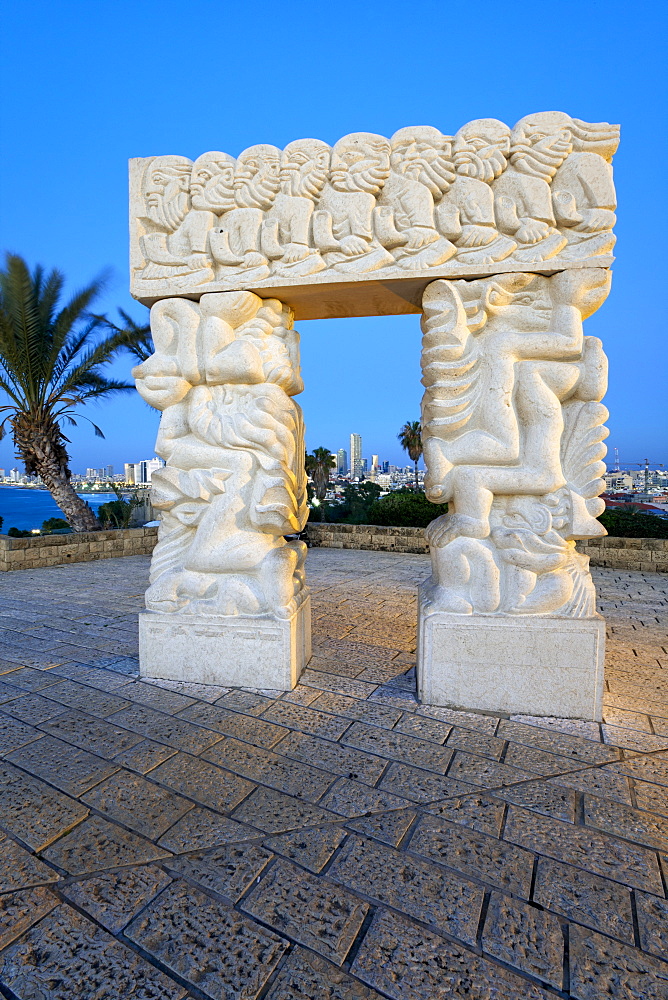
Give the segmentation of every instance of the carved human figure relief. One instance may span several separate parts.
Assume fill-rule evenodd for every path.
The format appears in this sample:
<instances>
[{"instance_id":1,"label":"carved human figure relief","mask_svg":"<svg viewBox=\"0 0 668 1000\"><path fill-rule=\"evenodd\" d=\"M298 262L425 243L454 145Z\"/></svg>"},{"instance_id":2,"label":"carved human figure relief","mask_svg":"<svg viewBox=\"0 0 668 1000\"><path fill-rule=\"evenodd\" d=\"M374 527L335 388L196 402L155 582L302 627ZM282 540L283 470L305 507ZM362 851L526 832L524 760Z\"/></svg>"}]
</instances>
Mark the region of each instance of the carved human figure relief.
<instances>
[{"instance_id":1,"label":"carved human figure relief","mask_svg":"<svg viewBox=\"0 0 668 1000\"><path fill-rule=\"evenodd\" d=\"M612 230L616 220L616 196L613 179L611 161L619 143L619 127L607 123L591 124L564 116L569 122L573 151L558 169L552 181L552 198L555 218L568 243L560 255L563 260L582 260L591 256L611 252L616 241ZM560 113L552 113L553 118Z\"/></svg>"},{"instance_id":2,"label":"carved human figure relief","mask_svg":"<svg viewBox=\"0 0 668 1000\"><path fill-rule=\"evenodd\" d=\"M188 158L179 156L160 156L152 159L147 163L142 184L146 215L139 220L144 233L138 238L146 264L136 272L139 279L151 281L169 280L174 287L189 287L204 284L213 278L213 270L207 252L207 235L216 219L210 211L191 207L190 182L192 163Z\"/></svg>"},{"instance_id":3,"label":"carved human figure relief","mask_svg":"<svg viewBox=\"0 0 668 1000\"><path fill-rule=\"evenodd\" d=\"M611 162L619 140L619 127L605 123L587 123L562 112L540 112L521 119L512 129L496 119L479 119L462 126L452 137L429 125L400 128L390 139L366 132L343 136L332 149L320 139L297 139L281 150L266 144L249 147L236 160L226 152L206 152L192 164L186 157L164 156L131 161L132 292L149 306L162 297L183 294L251 288L285 296L284 288L294 288L291 305L310 319L316 307L325 315L357 315L362 311L350 292L350 281L374 281L373 302L384 313L417 310L424 288L433 278L478 277L483 272L555 271L584 264L609 266L614 245L615 199ZM321 308L307 288L322 283L330 286ZM407 297L406 277L418 279Z\"/></svg>"},{"instance_id":4,"label":"carved human figure relief","mask_svg":"<svg viewBox=\"0 0 668 1000\"><path fill-rule=\"evenodd\" d=\"M472 281L436 281L427 288L423 304L423 447L428 472L424 486L430 501L450 504L448 513L432 522L427 530L432 556L431 600L435 609L461 613L592 615L594 595L586 559L575 552L575 540L606 533L596 518L603 508L601 501L606 410L600 403L606 387L607 368L600 340L584 336L582 322L602 304L609 290L610 274L606 269L587 268L561 272L549 278L527 273L513 273Z\"/></svg>"},{"instance_id":5,"label":"carved human figure relief","mask_svg":"<svg viewBox=\"0 0 668 1000\"><path fill-rule=\"evenodd\" d=\"M435 210L439 229L457 246L457 261L471 265L476 264L489 266L510 256L518 245L514 239L497 231L495 217L492 184L505 171L510 148L510 129L503 123L494 119L481 119L467 124L456 133L453 142L453 158L456 175L451 187Z\"/></svg>"},{"instance_id":6,"label":"carved human figure relief","mask_svg":"<svg viewBox=\"0 0 668 1000\"><path fill-rule=\"evenodd\" d=\"M325 187L313 220L314 241L328 267L332 267L341 272L370 272L394 263L394 258L380 242L374 228L374 213L377 197L390 173L390 143L384 136L366 133L355 133L340 139L332 149L329 180Z\"/></svg>"},{"instance_id":7,"label":"carved human figure relief","mask_svg":"<svg viewBox=\"0 0 668 1000\"><path fill-rule=\"evenodd\" d=\"M381 191L375 211L375 227L380 241L385 247L394 251L394 257L401 266L410 269L424 268L443 264L455 254L456 249L452 243L441 235L435 226L434 211L435 202L439 201L454 179L451 157L451 137L442 135L438 130L429 126L415 126L399 130L391 139L390 174Z\"/></svg>"},{"instance_id":8,"label":"carved human figure relief","mask_svg":"<svg viewBox=\"0 0 668 1000\"><path fill-rule=\"evenodd\" d=\"M283 537L302 530L307 517L302 413L291 397L304 388L299 371L298 340L289 309L277 300L262 300L251 292L205 294L198 305L185 299L165 299L154 306L150 317L156 352L133 371L142 398L163 412L155 448L167 464L153 479L153 503L162 513L158 544L154 552L146 601L148 610L191 614L262 615L290 618L306 596L304 574L305 544Z\"/></svg>"},{"instance_id":9,"label":"carved human figure relief","mask_svg":"<svg viewBox=\"0 0 668 1000\"><path fill-rule=\"evenodd\" d=\"M265 212L271 208L279 187L281 151L271 145L256 145L242 152L236 162L233 184L235 207L222 216L220 224L210 236L211 253L216 264L215 275L217 279L233 279L241 273L250 284L270 276L269 261L261 246L261 232Z\"/></svg>"},{"instance_id":10,"label":"carved human figure relief","mask_svg":"<svg viewBox=\"0 0 668 1000\"><path fill-rule=\"evenodd\" d=\"M327 144L317 139L303 139L291 143L284 149L281 159L279 191L271 208L265 215L262 227L261 248L266 257L274 261L273 273L288 276L304 276L323 270L326 266L317 248L313 247L312 232L312 218L315 204L323 189L328 176L331 150Z\"/></svg>"},{"instance_id":11,"label":"carved human figure relief","mask_svg":"<svg viewBox=\"0 0 668 1000\"><path fill-rule=\"evenodd\" d=\"M497 223L499 230L517 239L518 247L513 256L516 261L531 263L547 260L561 253L567 245L583 243L581 258L611 249L611 237L583 241L582 237L610 229L614 221L615 198L611 175L607 163L617 147L619 128L606 123L588 124L560 112L544 112L525 117L516 124L511 134L510 167L494 184ZM569 247L570 258L577 259L577 251ZM564 168L555 188L554 178ZM584 158L579 151L572 159L575 148L587 154Z\"/></svg>"}]
</instances>

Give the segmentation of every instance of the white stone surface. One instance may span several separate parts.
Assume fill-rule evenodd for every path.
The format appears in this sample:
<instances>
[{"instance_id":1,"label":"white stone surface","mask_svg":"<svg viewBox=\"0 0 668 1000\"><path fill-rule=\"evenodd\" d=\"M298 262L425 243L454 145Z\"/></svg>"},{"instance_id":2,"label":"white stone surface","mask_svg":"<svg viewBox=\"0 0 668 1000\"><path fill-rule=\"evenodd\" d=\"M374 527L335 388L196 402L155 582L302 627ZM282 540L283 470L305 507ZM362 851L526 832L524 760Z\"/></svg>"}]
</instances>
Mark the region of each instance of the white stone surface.
<instances>
[{"instance_id":1,"label":"white stone surface","mask_svg":"<svg viewBox=\"0 0 668 1000\"><path fill-rule=\"evenodd\" d=\"M232 616L169 614L147 611L139 616L140 673L142 677L181 681L186 680L199 684L292 690L311 655L310 600L308 596L289 619L272 616Z\"/></svg>"},{"instance_id":2,"label":"white stone surface","mask_svg":"<svg viewBox=\"0 0 668 1000\"><path fill-rule=\"evenodd\" d=\"M471 282L439 280L428 287L424 295L422 440L428 473L424 484L429 500L448 504L448 513L431 522L426 531L434 571L421 590L421 640L418 665L424 699L429 703L558 716L598 717L602 646L585 637L600 632L588 559L576 551L575 541L606 533L597 518L604 508L602 500L607 410L600 402L607 382L606 360L599 339L584 336L583 322L607 298L611 272L601 268L583 268L545 277L525 271Z\"/></svg>"},{"instance_id":3,"label":"white stone surface","mask_svg":"<svg viewBox=\"0 0 668 1000\"><path fill-rule=\"evenodd\" d=\"M466 615L432 611L428 598L421 591L419 605L418 668L418 696L424 704L479 711L552 716L601 721L605 626L600 616L572 619L544 616Z\"/></svg>"},{"instance_id":4,"label":"white stone surface","mask_svg":"<svg viewBox=\"0 0 668 1000\"><path fill-rule=\"evenodd\" d=\"M223 152L206 152L195 161L172 155L130 160L131 289L134 296L149 305L163 297L223 290L248 289L282 299L302 318L417 312L424 287L437 277L472 277L511 270L553 271L585 264L611 264L616 202L610 162L618 144L619 126L581 121L558 111L524 117L513 129L493 118L469 122L452 137L429 125L402 128L390 139L367 132L344 136L331 148L319 139L297 139L281 151L271 145L254 145L235 158ZM373 303L368 303L369 285L373 286Z\"/></svg>"},{"instance_id":5,"label":"white stone surface","mask_svg":"<svg viewBox=\"0 0 668 1000\"><path fill-rule=\"evenodd\" d=\"M304 544L283 536L299 532L306 520L303 420L292 397L302 390L293 314L306 318L423 312L423 441L427 496L449 509L428 527L433 573L421 591L419 668L422 696L428 703L549 716L599 718L602 638L587 558L576 552L575 541L605 533L596 516L603 510L606 362L599 339L584 335L583 321L603 303L609 291L616 203L611 164L619 139L619 126L585 122L555 111L528 115L511 128L494 118L471 121L451 136L427 125L403 127L391 139L365 132L346 135L331 147L317 139L296 139L282 151L271 145L253 145L235 158L223 152L135 159L130 168L132 294L151 308L156 353L134 371L141 396L163 412L156 449L168 464L154 478L153 503L163 514L152 570L143 635L153 628L157 648L175 642L174 667L159 667L160 656L144 641L147 670L170 669L176 673L146 675L196 680L185 637L192 636L199 652L214 651L217 684L280 688L293 684L308 643L294 639L292 622L305 616ZM291 652L275 660L275 674L247 680L244 668L254 660L248 621L266 621L289 641ZM259 630L255 640L261 660L271 642Z\"/></svg>"},{"instance_id":6,"label":"white stone surface","mask_svg":"<svg viewBox=\"0 0 668 1000\"><path fill-rule=\"evenodd\" d=\"M276 300L261 300L250 292L207 294L197 304L185 298L164 300L152 308L151 325L156 353L133 370L139 392L148 403L163 411L155 449L167 465L152 476L152 503L162 514L146 600L147 609L174 621L174 636L183 636L184 622L205 615L210 632L211 621L220 620L221 634L237 635L225 622L235 616L291 622L308 596L304 578L305 543L283 537L302 531L307 518L302 411L291 397L302 390L297 337L289 310ZM302 662L291 653L288 661L276 659L277 678L264 677L265 686L282 687L287 664ZM176 657L186 673L148 674L194 681L187 669L207 670L184 657ZM159 644L166 648L152 656L153 671L163 655L169 660L170 632L163 627ZM217 683L236 683L220 673L223 660L218 656ZM260 631L256 639L260 650L269 648Z\"/></svg>"},{"instance_id":7,"label":"white stone surface","mask_svg":"<svg viewBox=\"0 0 668 1000\"><path fill-rule=\"evenodd\" d=\"M432 522L426 532L432 555L433 575L426 594L434 610L465 614L496 613L515 615L552 614L569 617L590 617L595 611L595 595L588 568L588 559L575 551L575 540L605 534L597 517L605 507L601 500L606 410L600 401L606 387L606 361L599 339L584 336L582 320L596 310L609 292L610 272L599 268L565 271L548 278L526 272L472 282L439 280L428 287L424 301L422 440L428 473L424 484L429 500L448 504L448 513Z\"/></svg>"}]
</instances>

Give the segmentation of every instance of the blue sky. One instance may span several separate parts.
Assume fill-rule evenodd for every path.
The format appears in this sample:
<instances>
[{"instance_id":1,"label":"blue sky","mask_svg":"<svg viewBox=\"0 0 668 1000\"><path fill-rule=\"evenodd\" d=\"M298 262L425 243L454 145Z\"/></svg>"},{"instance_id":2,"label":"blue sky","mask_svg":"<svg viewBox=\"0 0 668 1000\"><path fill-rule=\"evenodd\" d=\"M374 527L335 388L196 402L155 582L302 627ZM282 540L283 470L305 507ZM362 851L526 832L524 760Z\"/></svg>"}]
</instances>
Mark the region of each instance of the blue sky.
<instances>
[{"instance_id":1,"label":"blue sky","mask_svg":"<svg viewBox=\"0 0 668 1000\"><path fill-rule=\"evenodd\" d=\"M408 124L434 124L447 134L475 117L497 117L511 124L534 110L563 110L585 120L621 122L623 139L614 163L620 211L612 296L587 325L587 332L602 337L610 359L610 448L618 446L622 460L667 461L664 245L666 136L666 3L590 0L541 4L520 0L458 4L425 0L321 4L299 0L251 3L124 0L22 0L4 8L0 126L0 246L64 271L73 290L108 266L113 272L102 307L111 313L120 305L140 319L147 311L129 297L127 254L127 158L176 152L194 157L211 148L237 153L258 141L283 146L296 137L313 136L332 143L348 132L369 131L388 135ZM306 390L300 398L306 417L308 446L347 447L351 430L363 434L365 456L401 460L396 434L403 421L419 417L419 325L418 316L300 322ZM152 455L158 416L133 395L91 408L90 415L108 434L100 442L85 423L72 433L73 468L135 460ZM14 465L12 445L0 442L0 467Z\"/></svg>"}]
</instances>

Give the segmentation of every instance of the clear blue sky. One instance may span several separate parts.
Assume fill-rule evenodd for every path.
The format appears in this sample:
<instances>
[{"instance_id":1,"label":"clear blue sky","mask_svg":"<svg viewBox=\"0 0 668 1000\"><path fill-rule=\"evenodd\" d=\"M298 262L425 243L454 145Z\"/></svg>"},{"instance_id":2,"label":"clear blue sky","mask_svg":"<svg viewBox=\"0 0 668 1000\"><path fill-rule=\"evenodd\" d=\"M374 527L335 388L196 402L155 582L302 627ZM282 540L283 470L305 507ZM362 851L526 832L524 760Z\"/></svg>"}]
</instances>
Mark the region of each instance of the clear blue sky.
<instances>
[{"instance_id":1,"label":"clear blue sky","mask_svg":"<svg viewBox=\"0 0 668 1000\"><path fill-rule=\"evenodd\" d=\"M4 8L0 132L1 246L64 271L74 289L109 265L114 274L102 306L112 313L118 304L140 319L147 311L129 298L127 257L127 158L175 152L194 158L205 150L222 149L234 155L258 141L283 146L297 137L315 136L332 143L348 132L369 131L389 135L404 125L425 123L451 133L467 120L493 116L511 124L530 111L560 109L584 120L622 122L622 141L615 162L619 207L617 258L611 298L588 323L588 332L603 338L610 358L610 447L618 446L621 458L668 461L666 402L665 239L666 198L665 1L585 0L544 4L515 0L453 4L426 0L319 3L290 0L251 3L126 0L20 0ZM303 367L307 388L300 400L306 415L308 446L347 447L351 430L363 434L365 455L400 460L395 434L403 422L419 417L419 329L418 316L301 322ZM134 395L92 408L90 415L106 429L107 441L98 441L85 423L72 433L73 470L152 456L157 417ZM0 467L14 465L12 446L0 442Z\"/></svg>"}]
</instances>

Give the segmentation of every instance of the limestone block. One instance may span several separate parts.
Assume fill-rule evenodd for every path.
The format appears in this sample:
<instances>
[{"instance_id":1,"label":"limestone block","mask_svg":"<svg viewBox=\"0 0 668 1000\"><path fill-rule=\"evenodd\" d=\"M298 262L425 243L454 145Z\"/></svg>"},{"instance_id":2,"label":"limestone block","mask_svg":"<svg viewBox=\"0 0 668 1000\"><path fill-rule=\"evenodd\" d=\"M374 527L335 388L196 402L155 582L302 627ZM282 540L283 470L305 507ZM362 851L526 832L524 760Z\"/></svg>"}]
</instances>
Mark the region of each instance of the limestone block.
<instances>
[{"instance_id":1,"label":"limestone block","mask_svg":"<svg viewBox=\"0 0 668 1000\"><path fill-rule=\"evenodd\" d=\"M221 636L230 633L228 619L292 621L308 596L304 578L305 543L285 538L303 530L307 517L302 409L291 398L303 389L299 368L299 343L289 310L279 300L262 300L250 292L205 294L198 305L186 299L168 299L154 306L150 315L156 353L134 370L139 392L148 403L163 411L155 450L167 463L152 479L152 505L162 513L157 542L153 550L147 610L174 617L174 626L195 616L220 621ZM241 670L236 652L230 660L231 677L216 682L232 684ZM286 667L276 660L276 682L263 685L278 688L284 683ZM268 648L258 632L258 658ZM178 662L187 671L191 661L182 657ZM287 624L277 628L290 634ZM194 679L186 672L180 679Z\"/></svg>"},{"instance_id":2,"label":"limestone block","mask_svg":"<svg viewBox=\"0 0 668 1000\"><path fill-rule=\"evenodd\" d=\"M408 126L388 138L370 133L353 133L331 147L317 139L294 140L282 151L271 145L255 145L236 158L221 152L205 152L194 162L178 154L130 160L131 293L148 306L165 297L244 289L283 300L302 318L419 312L424 286L438 277L479 277L486 274L535 269L545 274L589 264L611 264L616 201L610 163L619 140L619 126L584 122L559 111L528 115L512 128L495 119L480 119L464 125L452 137L431 126Z\"/></svg>"},{"instance_id":3,"label":"limestone block","mask_svg":"<svg viewBox=\"0 0 668 1000\"><path fill-rule=\"evenodd\" d=\"M290 618L278 618L272 615L255 616L243 615L193 615L146 612L139 615L139 651L141 676L155 678L177 680L187 679L195 683L240 687L270 688L280 690L291 690L296 684L303 669L311 656L310 601L308 596Z\"/></svg>"},{"instance_id":4,"label":"limestone block","mask_svg":"<svg viewBox=\"0 0 668 1000\"><path fill-rule=\"evenodd\" d=\"M430 610L428 597L422 590L420 597L418 648L418 696L425 704L480 711L601 720L605 623L599 616L573 619L544 616L511 616L455 614Z\"/></svg>"},{"instance_id":5,"label":"limestone block","mask_svg":"<svg viewBox=\"0 0 668 1000\"><path fill-rule=\"evenodd\" d=\"M556 630L563 625L565 643L571 621L595 619L596 609L588 557L576 550L576 541L597 538L606 532L597 518L604 508L602 500L607 411L601 403L608 377L601 341L584 335L583 321L601 305L609 292L610 274L603 268L585 268L546 277L524 272L472 281L436 281L425 290L422 363L423 374L422 437L427 474L424 487L430 501L448 504L448 513L432 521L425 533L431 552L432 576L423 589L422 615L481 616L495 615L494 621L525 622L527 638L538 616L554 616ZM555 705L543 704L547 715L566 715L584 711L581 700L568 709L563 696L554 690ZM434 642L425 643L421 656L431 656L444 665L435 641L445 642L446 630L429 628ZM597 655L587 646L583 671L597 676ZM515 676L520 699L527 700L531 677ZM435 665L419 661L419 669L431 676Z\"/></svg>"}]
</instances>

